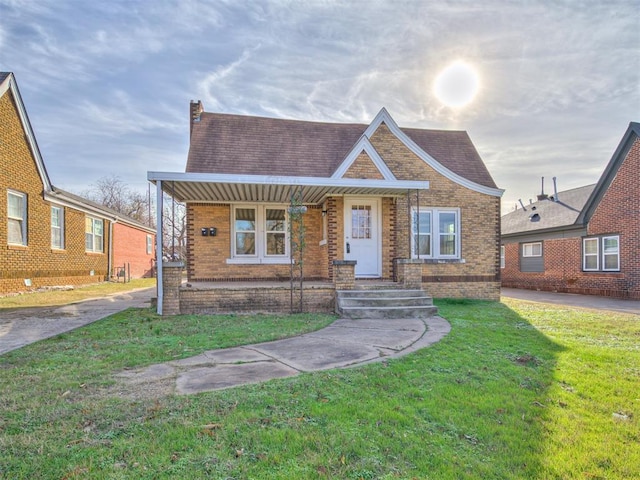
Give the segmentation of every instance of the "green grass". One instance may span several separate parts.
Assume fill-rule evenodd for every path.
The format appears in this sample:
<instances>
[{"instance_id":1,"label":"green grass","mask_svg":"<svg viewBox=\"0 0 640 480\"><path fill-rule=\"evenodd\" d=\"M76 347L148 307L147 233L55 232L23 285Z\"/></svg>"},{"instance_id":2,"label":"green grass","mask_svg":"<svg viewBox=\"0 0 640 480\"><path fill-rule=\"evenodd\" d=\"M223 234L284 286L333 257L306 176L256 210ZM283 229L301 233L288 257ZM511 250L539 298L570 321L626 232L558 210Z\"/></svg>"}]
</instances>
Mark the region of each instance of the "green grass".
<instances>
[{"instance_id":1,"label":"green grass","mask_svg":"<svg viewBox=\"0 0 640 480\"><path fill-rule=\"evenodd\" d=\"M130 291L134 289L155 287L156 283L155 278L144 278L140 279L134 279L127 283L109 282L105 282L89 285L76 287L72 290L63 291L57 290L29 292L16 295L8 295L0 298L0 312L6 308L21 308L32 307L55 306L63 305L89 299Z\"/></svg>"},{"instance_id":2,"label":"green grass","mask_svg":"<svg viewBox=\"0 0 640 480\"><path fill-rule=\"evenodd\" d=\"M436 345L402 358L357 368L313 373L211 393L135 401L117 397L112 375L126 367L137 367L193 355L209 349L260 341L325 325L330 317L158 317L146 310L129 310L76 331L0 356L0 478L103 479L136 478L333 479L623 479L640 477L640 317L507 300L505 304L474 301L439 301L440 314L452 323L452 332Z\"/></svg>"}]
</instances>

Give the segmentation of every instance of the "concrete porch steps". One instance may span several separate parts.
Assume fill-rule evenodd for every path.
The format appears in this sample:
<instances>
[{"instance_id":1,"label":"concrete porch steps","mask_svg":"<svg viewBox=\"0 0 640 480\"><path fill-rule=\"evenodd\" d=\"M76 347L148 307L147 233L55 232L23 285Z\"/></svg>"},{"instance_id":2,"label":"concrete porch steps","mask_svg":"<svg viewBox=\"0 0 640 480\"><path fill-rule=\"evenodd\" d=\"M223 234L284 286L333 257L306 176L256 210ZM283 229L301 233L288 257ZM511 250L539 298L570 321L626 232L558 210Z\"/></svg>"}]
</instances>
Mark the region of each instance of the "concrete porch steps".
<instances>
[{"instance_id":1,"label":"concrete porch steps","mask_svg":"<svg viewBox=\"0 0 640 480\"><path fill-rule=\"evenodd\" d=\"M358 319L369 318L373 319L396 318L427 318L437 314L437 308L433 304L432 299L421 289L359 289L355 290L337 290L336 295L336 309L338 314L345 318Z\"/></svg>"}]
</instances>

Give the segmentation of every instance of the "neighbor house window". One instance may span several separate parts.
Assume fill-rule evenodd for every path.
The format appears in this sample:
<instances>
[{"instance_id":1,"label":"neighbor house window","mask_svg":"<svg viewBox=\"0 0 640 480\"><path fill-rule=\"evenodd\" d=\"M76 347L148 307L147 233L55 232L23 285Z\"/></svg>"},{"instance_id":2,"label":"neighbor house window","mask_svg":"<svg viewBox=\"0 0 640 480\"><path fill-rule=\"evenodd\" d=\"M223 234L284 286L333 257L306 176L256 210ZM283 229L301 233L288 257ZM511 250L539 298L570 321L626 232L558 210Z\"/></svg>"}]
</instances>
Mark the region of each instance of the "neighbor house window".
<instances>
[{"instance_id":1,"label":"neighbor house window","mask_svg":"<svg viewBox=\"0 0 640 480\"><path fill-rule=\"evenodd\" d=\"M8 243L16 245L27 245L27 195L24 193L13 191L8 191L8 210L7 214L8 222Z\"/></svg>"},{"instance_id":2,"label":"neighbor house window","mask_svg":"<svg viewBox=\"0 0 640 480\"><path fill-rule=\"evenodd\" d=\"M64 210L62 207L52 206L51 209L51 247L54 249L64 249Z\"/></svg>"},{"instance_id":3,"label":"neighbor house window","mask_svg":"<svg viewBox=\"0 0 640 480\"><path fill-rule=\"evenodd\" d=\"M288 221L286 207L274 206L248 206L240 205L233 208L233 232L232 260L249 263L281 263L288 258L288 244L287 239Z\"/></svg>"},{"instance_id":4,"label":"neighbor house window","mask_svg":"<svg viewBox=\"0 0 640 480\"><path fill-rule=\"evenodd\" d=\"M535 272L539 273L544 271L543 242L533 242L531 243L524 243L520 244L520 272Z\"/></svg>"},{"instance_id":5,"label":"neighbor house window","mask_svg":"<svg viewBox=\"0 0 640 480\"><path fill-rule=\"evenodd\" d=\"M583 241L583 270L588 271L595 271L599 270L599 238L584 238Z\"/></svg>"},{"instance_id":6,"label":"neighbor house window","mask_svg":"<svg viewBox=\"0 0 640 480\"><path fill-rule=\"evenodd\" d=\"M146 240L146 252L148 255L153 253L153 236L148 234L147 233Z\"/></svg>"},{"instance_id":7,"label":"neighbor house window","mask_svg":"<svg viewBox=\"0 0 640 480\"><path fill-rule=\"evenodd\" d=\"M620 257L619 236L615 235L608 236L583 238L583 271L620 271Z\"/></svg>"},{"instance_id":8,"label":"neighbor house window","mask_svg":"<svg viewBox=\"0 0 640 480\"><path fill-rule=\"evenodd\" d=\"M505 268L506 261L505 260L505 247L504 245L500 247L500 268Z\"/></svg>"},{"instance_id":9,"label":"neighbor house window","mask_svg":"<svg viewBox=\"0 0 640 480\"><path fill-rule=\"evenodd\" d=\"M542 256L542 242L536 242L534 243L526 243L522 245L522 257L538 257Z\"/></svg>"},{"instance_id":10,"label":"neighbor house window","mask_svg":"<svg viewBox=\"0 0 640 480\"><path fill-rule=\"evenodd\" d=\"M103 220L90 217L85 217L85 247L86 251L91 252L102 253L104 245L104 225Z\"/></svg>"},{"instance_id":11,"label":"neighbor house window","mask_svg":"<svg viewBox=\"0 0 640 480\"><path fill-rule=\"evenodd\" d=\"M433 209L421 207L412 211L412 258L432 258L455 259L460 258L460 215L458 209Z\"/></svg>"}]
</instances>

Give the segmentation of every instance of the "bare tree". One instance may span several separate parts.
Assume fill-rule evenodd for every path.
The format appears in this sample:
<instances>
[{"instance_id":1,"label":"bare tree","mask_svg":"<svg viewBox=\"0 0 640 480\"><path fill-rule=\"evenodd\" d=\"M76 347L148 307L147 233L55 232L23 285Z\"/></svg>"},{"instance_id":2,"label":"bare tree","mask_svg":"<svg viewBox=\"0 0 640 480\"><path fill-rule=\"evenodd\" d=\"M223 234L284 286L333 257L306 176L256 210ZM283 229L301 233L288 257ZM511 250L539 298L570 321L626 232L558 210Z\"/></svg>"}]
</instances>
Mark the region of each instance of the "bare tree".
<instances>
[{"instance_id":1,"label":"bare tree","mask_svg":"<svg viewBox=\"0 0 640 480\"><path fill-rule=\"evenodd\" d=\"M111 175L99 178L95 184L91 184L89 189L80 194L85 198L112 209L137 221L146 225L152 226L155 224L153 215L151 215L150 200L149 195L134 191L129 188L119 176L115 175Z\"/></svg>"},{"instance_id":2,"label":"bare tree","mask_svg":"<svg viewBox=\"0 0 640 480\"><path fill-rule=\"evenodd\" d=\"M165 194L163 202L163 258L174 261L186 259L187 232L186 225L186 207L183 203L177 202Z\"/></svg>"}]
</instances>

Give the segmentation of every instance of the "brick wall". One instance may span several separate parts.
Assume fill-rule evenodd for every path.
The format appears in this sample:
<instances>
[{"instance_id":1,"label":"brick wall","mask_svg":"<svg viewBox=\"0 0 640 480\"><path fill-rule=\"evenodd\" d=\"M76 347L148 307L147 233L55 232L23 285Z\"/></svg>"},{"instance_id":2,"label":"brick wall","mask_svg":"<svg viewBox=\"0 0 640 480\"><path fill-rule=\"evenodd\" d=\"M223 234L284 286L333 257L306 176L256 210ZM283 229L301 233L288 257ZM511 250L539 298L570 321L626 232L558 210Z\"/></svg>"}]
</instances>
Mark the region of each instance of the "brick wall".
<instances>
[{"instance_id":1,"label":"brick wall","mask_svg":"<svg viewBox=\"0 0 640 480\"><path fill-rule=\"evenodd\" d=\"M51 203L44 201L43 192L44 186L36 167L36 163L26 139L18 114L15 102L9 89L0 99L0 294L29 290L24 283L24 279L31 279L32 289L44 286L91 283L103 281L107 273L107 253L97 254L85 253L85 213L65 207L65 250L55 250L51 249ZM27 233L28 243L27 247L7 245L7 188L27 194ZM105 222L104 246L108 245L108 222Z\"/></svg>"},{"instance_id":2,"label":"brick wall","mask_svg":"<svg viewBox=\"0 0 640 480\"><path fill-rule=\"evenodd\" d=\"M112 266L114 270L118 267L127 266L130 270L131 277L136 278L149 277L153 276L153 272L155 253L155 235L151 234L152 240L151 252L147 254L147 236L147 232L122 223L115 223L113 226L113 255Z\"/></svg>"},{"instance_id":3,"label":"brick wall","mask_svg":"<svg viewBox=\"0 0 640 480\"><path fill-rule=\"evenodd\" d=\"M640 299L640 208L640 141L636 139L631 149L625 158L611 184L602 198L587 226L588 236L611 234L620 235L620 252L621 268L620 272L582 272L582 237L547 240L543 240L544 273L522 273L519 268L519 243L509 243L505 245L505 266L502 277L502 285L506 287L584 294Z\"/></svg>"},{"instance_id":4,"label":"brick wall","mask_svg":"<svg viewBox=\"0 0 640 480\"><path fill-rule=\"evenodd\" d=\"M288 284L280 287L264 287L258 286L250 288L222 288L202 289L194 287L183 287L180 291L180 313L185 314L213 314L218 313L281 312L285 313L290 312L291 304L291 295ZM335 304L335 291L332 286L321 288L305 288L303 295L303 311L308 312L318 312L333 313ZM294 291L294 311L298 308L299 291Z\"/></svg>"},{"instance_id":5,"label":"brick wall","mask_svg":"<svg viewBox=\"0 0 640 480\"><path fill-rule=\"evenodd\" d=\"M383 123L371 138L371 142L398 180L426 179L430 182L429 189L419 191L420 206L459 208L461 224L461 261L441 263L424 263L423 268L423 286L432 296L479 298L499 300L499 260L500 198L473 191L455 183L438 173L405 147ZM411 192L409 196L396 199L393 214L389 218L392 222L393 239L389 249L398 258L408 258L410 253L410 226L409 205L416 206L418 201L416 192ZM393 268L393 258L384 260L385 268Z\"/></svg>"}]
</instances>

